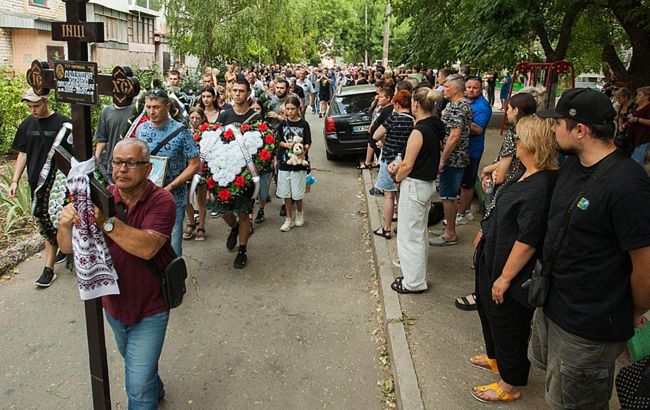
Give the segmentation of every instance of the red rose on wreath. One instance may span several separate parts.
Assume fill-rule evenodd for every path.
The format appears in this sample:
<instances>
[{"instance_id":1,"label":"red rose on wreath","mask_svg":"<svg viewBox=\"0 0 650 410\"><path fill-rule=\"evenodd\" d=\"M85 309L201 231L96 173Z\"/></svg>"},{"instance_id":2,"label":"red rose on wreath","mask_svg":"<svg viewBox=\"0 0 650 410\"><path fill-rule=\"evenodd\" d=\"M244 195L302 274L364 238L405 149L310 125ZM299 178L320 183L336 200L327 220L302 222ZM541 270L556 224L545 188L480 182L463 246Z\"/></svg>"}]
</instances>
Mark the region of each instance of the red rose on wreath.
<instances>
[{"instance_id":1,"label":"red rose on wreath","mask_svg":"<svg viewBox=\"0 0 650 410\"><path fill-rule=\"evenodd\" d=\"M199 142L201 140L201 136L197 133L196 132L193 136L193 137L196 142Z\"/></svg>"},{"instance_id":2,"label":"red rose on wreath","mask_svg":"<svg viewBox=\"0 0 650 410\"><path fill-rule=\"evenodd\" d=\"M228 141L234 139L234 133L230 128L223 133L223 138Z\"/></svg>"},{"instance_id":3,"label":"red rose on wreath","mask_svg":"<svg viewBox=\"0 0 650 410\"><path fill-rule=\"evenodd\" d=\"M259 159L263 161L267 161L270 160L271 156L270 152L266 149L262 149L259 153Z\"/></svg>"},{"instance_id":4,"label":"red rose on wreath","mask_svg":"<svg viewBox=\"0 0 650 410\"><path fill-rule=\"evenodd\" d=\"M237 176L236 176L233 184L237 187L242 187L245 185L246 181L244 176L240 175L239 175Z\"/></svg>"},{"instance_id":5,"label":"red rose on wreath","mask_svg":"<svg viewBox=\"0 0 650 410\"><path fill-rule=\"evenodd\" d=\"M204 173L208 172L208 168L209 170L207 163L204 162L202 163L201 172Z\"/></svg>"},{"instance_id":6,"label":"red rose on wreath","mask_svg":"<svg viewBox=\"0 0 650 410\"><path fill-rule=\"evenodd\" d=\"M209 177L206 181L208 189L212 190L216 187L216 183L212 177Z\"/></svg>"},{"instance_id":7,"label":"red rose on wreath","mask_svg":"<svg viewBox=\"0 0 650 410\"><path fill-rule=\"evenodd\" d=\"M222 189L218 192L217 196L220 201L225 202L231 199L231 192L227 189Z\"/></svg>"},{"instance_id":8,"label":"red rose on wreath","mask_svg":"<svg viewBox=\"0 0 650 410\"><path fill-rule=\"evenodd\" d=\"M243 133L250 130L251 128L252 127L248 124L242 124L240 127L240 131Z\"/></svg>"},{"instance_id":9,"label":"red rose on wreath","mask_svg":"<svg viewBox=\"0 0 650 410\"><path fill-rule=\"evenodd\" d=\"M207 130L208 130L209 126L209 124L208 123L205 123L201 124L198 128L199 131L203 132Z\"/></svg>"},{"instance_id":10,"label":"red rose on wreath","mask_svg":"<svg viewBox=\"0 0 650 410\"><path fill-rule=\"evenodd\" d=\"M268 126L264 123L260 123L258 127L258 129L262 132L264 132L268 130Z\"/></svg>"},{"instance_id":11,"label":"red rose on wreath","mask_svg":"<svg viewBox=\"0 0 650 410\"><path fill-rule=\"evenodd\" d=\"M264 142L266 145L270 145L275 143L275 139L273 135L271 134L267 134L265 137Z\"/></svg>"}]
</instances>

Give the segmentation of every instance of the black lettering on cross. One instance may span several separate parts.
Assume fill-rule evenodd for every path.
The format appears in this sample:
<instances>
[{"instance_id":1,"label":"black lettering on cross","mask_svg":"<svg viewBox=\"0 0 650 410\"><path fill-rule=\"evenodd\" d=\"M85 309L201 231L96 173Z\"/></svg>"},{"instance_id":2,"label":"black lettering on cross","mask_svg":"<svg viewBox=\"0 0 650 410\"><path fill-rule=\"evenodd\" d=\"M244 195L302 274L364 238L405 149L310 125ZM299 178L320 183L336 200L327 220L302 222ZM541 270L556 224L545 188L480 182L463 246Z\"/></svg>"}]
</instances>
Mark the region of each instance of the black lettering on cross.
<instances>
[{"instance_id":1,"label":"black lettering on cross","mask_svg":"<svg viewBox=\"0 0 650 410\"><path fill-rule=\"evenodd\" d=\"M88 0L64 0L66 4L66 22L52 22L52 40L68 42L69 61L55 62L55 67L50 68L45 61L34 60L27 74L28 82L36 94L45 96L52 88L56 89L58 82L66 80L66 70L82 70L84 75L71 75L69 81L82 77L86 82L76 95L77 87L65 87L65 93L58 93L60 101L71 102L74 157L79 161L88 160L92 154L91 114L89 106L97 104L97 94L112 96L114 105L127 107L140 90L140 86L129 67L118 66L113 69L112 74L97 74L96 64L88 62L88 42L104 42L104 31L103 22L86 22L86 4ZM97 299L84 301L94 410L95 409L109 410L111 406L102 308L101 299ZM96 179L91 176L91 194L93 202L108 216L114 215L114 203L112 197ZM60 146L56 153L56 165L66 176L71 168L72 155ZM87 91L88 87L94 88L94 94Z\"/></svg>"}]
</instances>

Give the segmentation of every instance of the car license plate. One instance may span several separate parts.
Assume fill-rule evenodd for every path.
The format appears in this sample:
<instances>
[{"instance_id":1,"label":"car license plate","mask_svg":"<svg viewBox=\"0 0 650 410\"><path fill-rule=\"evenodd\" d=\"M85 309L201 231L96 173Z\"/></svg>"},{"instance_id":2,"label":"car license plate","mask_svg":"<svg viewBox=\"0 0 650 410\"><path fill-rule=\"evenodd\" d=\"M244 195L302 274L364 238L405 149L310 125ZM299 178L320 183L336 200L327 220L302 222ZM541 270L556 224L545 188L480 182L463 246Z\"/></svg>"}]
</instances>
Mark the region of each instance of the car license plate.
<instances>
[{"instance_id":1,"label":"car license plate","mask_svg":"<svg viewBox=\"0 0 650 410\"><path fill-rule=\"evenodd\" d=\"M353 126L352 128L352 132L355 133L360 133L367 132L369 128L369 126L368 125L365 125L361 126Z\"/></svg>"}]
</instances>

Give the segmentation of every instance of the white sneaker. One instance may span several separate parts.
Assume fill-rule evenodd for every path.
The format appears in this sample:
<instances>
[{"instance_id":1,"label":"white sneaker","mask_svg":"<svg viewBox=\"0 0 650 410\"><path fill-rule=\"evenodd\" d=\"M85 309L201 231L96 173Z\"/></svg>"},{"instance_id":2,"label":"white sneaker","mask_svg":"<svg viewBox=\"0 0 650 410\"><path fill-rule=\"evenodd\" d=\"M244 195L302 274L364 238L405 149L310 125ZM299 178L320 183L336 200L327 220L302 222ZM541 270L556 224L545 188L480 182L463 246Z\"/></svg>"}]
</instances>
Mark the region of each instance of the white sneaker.
<instances>
[{"instance_id":1,"label":"white sneaker","mask_svg":"<svg viewBox=\"0 0 650 410\"><path fill-rule=\"evenodd\" d=\"M296 213L295 222L295 226L298 227L302 227L304 224L304 212L298 212Z\"/></svg>"},{"instance_id":2,"label":"white sneaker","mask_svg":"<svg viewBox=\"0 0 650 410\"><path fill-rule=\"evenodd\" d=\"M465 212L465 219L469 221L473 221L475 218L470 209Z\"/></svg>"},{"instance_id":3,"label":"white sneaker","mask_svg":"<svg viewBox=\"0 0 650 410\"><path fill-rule=\"evenodd\" d=\"M293 222L291 218L285 218L285 220L283 224L280 229L281 231L286 232L290 231L291 227L295 226L294 225Z\"/></svg>"},{"instance_id":4,"label":"white sneaker","mask_svg":"<svg viewBox=\"0 0 650 410\"><path fill-rule=\"evenodd\" d=\"M459 214L457 214L456 219L456 225L466 225L468 222L467 217L466 219L465 215Z\"/></svg>"}]
</instances>

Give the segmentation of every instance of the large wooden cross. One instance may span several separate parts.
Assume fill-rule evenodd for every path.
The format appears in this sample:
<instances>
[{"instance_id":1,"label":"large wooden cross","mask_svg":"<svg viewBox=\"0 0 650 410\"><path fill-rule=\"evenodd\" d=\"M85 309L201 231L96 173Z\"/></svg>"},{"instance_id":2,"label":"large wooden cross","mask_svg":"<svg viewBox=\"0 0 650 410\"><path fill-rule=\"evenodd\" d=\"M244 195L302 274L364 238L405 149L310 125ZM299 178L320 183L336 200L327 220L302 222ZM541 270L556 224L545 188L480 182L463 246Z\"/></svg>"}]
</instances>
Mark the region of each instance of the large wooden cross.
<instances>
[{"instance_id":1,"label":"large wooden cross","mask_svg":"<svg viewBox=\"0 0 650 410\"><path fill-rule=\"evenodd\" d=\"M97 74L97 64L88 61L88 42L104 42L104 31L103 22L86 22L86 4L88 0L64 0L66 4L66 22L52 22L52 40L66 41L68 45L68 61L54 61L54 67L50 68L47 62L37 60L33 61L27 73L27 80L37 95L46 95L51 88L56 90L56 98L60 101L72 103L71 112L73 127L73 143L74 157L80 161L88 160L92 154L91 113L90 107L97 104L99 94L112 96L114 104L118 106L128 106L140 90L140 85L128 67L116 66L110 74ZM111 404L102 307L100 298L84 301L87 333L93 404L94 409L111 409ZM107 215L114 216L114 203L111 196L97 180L91 177L91 195L94 203ZM72 155L60 146L56 153L56 165L66 176L70 168Z\"/></svg>"}]
</instances>

